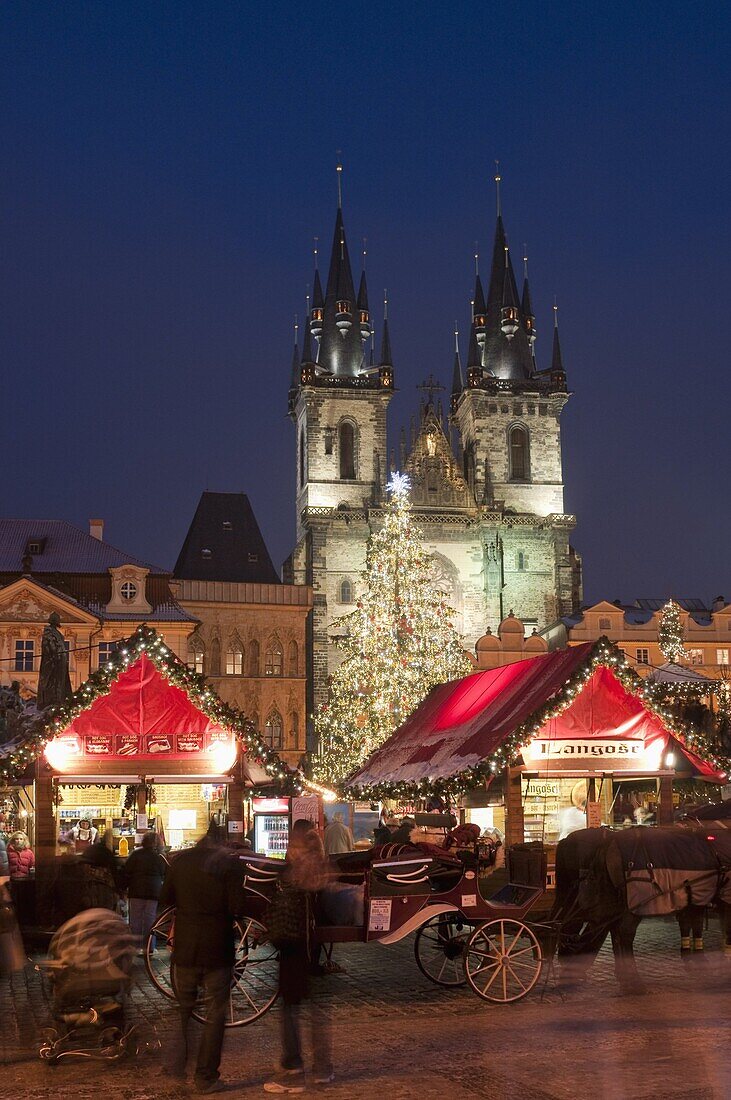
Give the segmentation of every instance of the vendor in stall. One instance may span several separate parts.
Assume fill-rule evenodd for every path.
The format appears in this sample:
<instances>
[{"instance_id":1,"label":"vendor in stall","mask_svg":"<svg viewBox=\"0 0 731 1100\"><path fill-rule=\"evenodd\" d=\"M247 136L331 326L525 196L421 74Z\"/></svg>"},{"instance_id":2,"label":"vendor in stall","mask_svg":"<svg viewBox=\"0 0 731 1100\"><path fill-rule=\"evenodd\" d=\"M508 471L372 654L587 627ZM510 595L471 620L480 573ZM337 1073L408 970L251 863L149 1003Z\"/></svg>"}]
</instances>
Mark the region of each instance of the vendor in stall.
<instances>
[{"instance_id":1,"label":"vendor in stall","mask_svg":"<svg viewBox=\"0 0 731 1100\"><path fill-rule=\"evenodd\" d=\"M74 849L77 853L81 853L94 844L98 836L98 831L87 818L83 818L67 833L67 838L74 847Z\"/></svg>"}]
</instances>

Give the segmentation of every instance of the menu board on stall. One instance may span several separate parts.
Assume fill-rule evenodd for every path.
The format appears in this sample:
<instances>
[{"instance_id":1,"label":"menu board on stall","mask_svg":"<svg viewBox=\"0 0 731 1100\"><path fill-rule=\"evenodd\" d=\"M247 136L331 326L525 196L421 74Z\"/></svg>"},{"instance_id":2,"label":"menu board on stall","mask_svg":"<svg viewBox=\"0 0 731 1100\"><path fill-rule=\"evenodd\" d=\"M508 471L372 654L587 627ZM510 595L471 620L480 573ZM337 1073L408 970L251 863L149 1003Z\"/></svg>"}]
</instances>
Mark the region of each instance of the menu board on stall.
<instances>
[{"instance_id":1,"label":"menu board on stall","mask_svg":"<svg viewBox=\"0 0 731 1100\"><path fill-rule=\"evenodd\" d=\"M169 733L164 731L140 735L128 732L84 732L82 736L72 732L57 736L52 743L60 748L67 759L102 759L108 761L120 758L143 757L181 759L207 755L214 749L221 745L233 744L233 735L223 728L206 732Z\"/></svg>"}]
</instances>

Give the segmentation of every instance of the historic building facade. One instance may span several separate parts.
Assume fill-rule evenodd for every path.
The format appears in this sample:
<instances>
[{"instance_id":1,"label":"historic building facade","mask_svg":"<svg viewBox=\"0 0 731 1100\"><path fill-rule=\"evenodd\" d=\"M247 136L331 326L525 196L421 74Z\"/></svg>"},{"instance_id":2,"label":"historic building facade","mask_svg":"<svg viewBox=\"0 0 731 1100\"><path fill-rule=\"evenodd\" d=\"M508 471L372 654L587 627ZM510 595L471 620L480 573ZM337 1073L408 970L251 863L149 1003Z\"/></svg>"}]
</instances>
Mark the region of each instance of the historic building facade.
<instances>
[{"instance_id":1,"label":"historic building facade","mask_svg":"<svg viewBox=\"0 0 731 1100\"><path fill-rule=\"evenodd\" d=\"M176 563L172 585L178 602L198 624L187 642L187 663L206 675L221 698L239 707L253 722L264 739L292 766L297 766L306 748L306 660L307 626L312 603L312 590L308 586L283 584L276 573L246 494L204 492Z\"/></svg>"},{"instance_id":2,"label":"historic building facade","mask_svg":"<svg viewBox=\"0 0 731 1100\"><path fill-rule=\"evenodd\" d=\"M535 323L527 274L519 296L502 218L498 213L488 293L477 275L466 372L456 348L448 424L430 386L409 440L401 439L399 468L410 473L414 511L434 557L434 583L449 596L467 650L514 612L530 634L579 609L581 597L581 561L568 542L576 517L564 514L560 416L569 396L556 324L550 368L539 370L535 357ZM395 382L388 321L384 316L379 363L365 354L372 327L364 272L356 295L341 208L339 204L325 290L316 271L301 355L295 344L289 393L289 413L295 427L297 444L296 473L297 544L284 569L287 580L313 586L314 603L311 630L311 702L313 710L326 697L328 676L338 664L338 652L329 639L333 621L352 610L359 589L369 534L381 524L388 476L396 463L387 441L387 412Z\"/></svg>"},{"instance_id":3,"label":"historic building facade","mask_svg":"<svg viewBox=\"0 0 731 1100\"><path fill-rule=\"evenodd\" d=\"M17 683L24 698L36 695L43 629L52 611L60 614L60 628L68 646L71 687L75 690L109 658L119 640L127 638L144 622L157 629L173 652L185 660L188 637L196 626L195 616L184 610L172 595L169 573L116 549L103 539L103 520L91 520L89 533L65 521L31 520L0 520L0 684Z\"/></svg>"}]
</instances>

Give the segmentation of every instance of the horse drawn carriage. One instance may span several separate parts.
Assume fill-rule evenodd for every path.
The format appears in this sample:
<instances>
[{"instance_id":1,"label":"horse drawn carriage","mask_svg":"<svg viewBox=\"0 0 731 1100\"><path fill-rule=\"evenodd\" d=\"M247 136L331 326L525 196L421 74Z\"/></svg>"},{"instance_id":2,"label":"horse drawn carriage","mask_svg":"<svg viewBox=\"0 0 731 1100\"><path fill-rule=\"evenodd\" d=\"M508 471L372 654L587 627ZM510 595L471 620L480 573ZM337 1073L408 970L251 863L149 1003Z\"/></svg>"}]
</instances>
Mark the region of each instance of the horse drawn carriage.
<instances>
[{"instance_id":1,"label":"horse drawn carriage","mask_svg":"<svg viewBox=\"0 0 731 1100\"><path fill-rule=\"evenodd\" d=\"M386 845L374 853L356 853L335 863L333 889L349 895L349 923L326 923L336 901L325 889L316 906L322 916L312 930L314 941L330 952L334 943L364 943L395 944L413 932L416 962L423 974L438 985L449 987L468 985L480 998L501 1005L524 998L537 984L549 951L551 925L528 921L529 914L545 893L546 855L541 849L508 853L508 880L488 898L481 894L477 862L468 854L456 857L407 845ZM229 1028L249 1024L270 1010L278 994L278 955L267 934L267 916L282 870L282 862L246 854L241 854L243 899L242 915L236 923L237 945L227 1018ZM165 996L176 997L170 962L170 948L174 923L174 909L161 913L150 932L144 957L150 979Z\"/></svg>"}]
</instances>

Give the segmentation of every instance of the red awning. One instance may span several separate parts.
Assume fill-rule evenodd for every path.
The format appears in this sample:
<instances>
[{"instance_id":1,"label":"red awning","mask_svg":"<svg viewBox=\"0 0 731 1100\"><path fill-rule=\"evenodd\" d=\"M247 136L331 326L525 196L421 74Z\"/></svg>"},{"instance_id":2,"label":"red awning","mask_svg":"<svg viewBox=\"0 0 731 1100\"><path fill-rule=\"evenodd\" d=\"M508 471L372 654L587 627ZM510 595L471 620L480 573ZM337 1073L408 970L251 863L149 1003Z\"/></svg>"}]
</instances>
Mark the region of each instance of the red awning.
<instances>
[{"instance_id":1,"label":"red awning","mask_svg":"<svg viewBox=\"0 0 731 1100\"><path fill-rule=\"evenodd\" d=\"M351 785L408 784L452 777L491 758L502 743L557 693L590 656L595 644L585 643L466 677L435 688L409 719L378 749L349 781ZM608 757L617 741L641 742L661 768L660 758L664 750L675 749L704 777L720 781L720 774L680 743L639 698L627 690L610 668L599 666L575 699L559 717L548 722L535 739L557 740L596 739L608 742ZM601 764L592 759L591 767L600 771ZM605 768L612 769L610 758Z\"/></svg>"}]
</instances>

